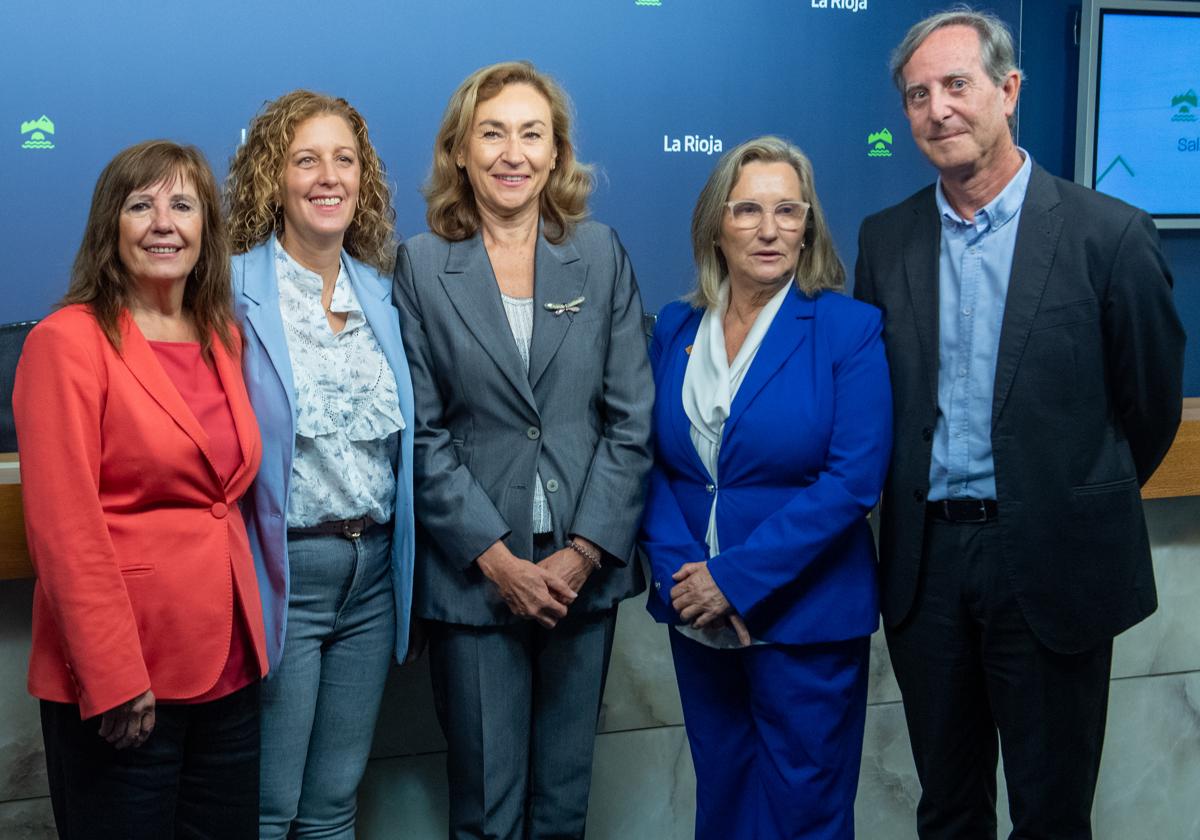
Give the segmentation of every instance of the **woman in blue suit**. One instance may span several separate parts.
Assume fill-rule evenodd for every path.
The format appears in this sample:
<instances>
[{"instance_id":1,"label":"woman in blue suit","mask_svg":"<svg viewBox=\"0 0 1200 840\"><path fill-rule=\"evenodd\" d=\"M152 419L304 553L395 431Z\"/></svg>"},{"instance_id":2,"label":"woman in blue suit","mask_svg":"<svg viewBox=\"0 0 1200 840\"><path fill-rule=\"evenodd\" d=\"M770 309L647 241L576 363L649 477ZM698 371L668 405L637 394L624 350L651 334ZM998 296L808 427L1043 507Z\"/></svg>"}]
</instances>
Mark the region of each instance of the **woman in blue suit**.
<instances>
[{"instance_id":1,"label":"woman in blue suit","mask_svg":"<svg viewBox=\"0 0 1200 840\"><path fill-rule=\"evenodd\" d=\"M363 775L390 660L404 658L408 649L414 551L412 494L413 396L397 313L390 303L390 272L394 258L393 214L385 179L362 116L344 100L296 90L266 105L231 164L228 188L235 306L245 334L244 374L263 437L264 464L248 497L247 526L259 576L271 673L263 687L260 837L354 837L357 785Z\"/></svg>"},{"instance_id":2,"label":"woman in blue suit","mask_svg":"<svg viewBox=\"0 0 1200 840\"><path fill-rule=\"evenodd\" d=\"M688 302L671 303L660 312L651 350L657 397L654 414L655 453L641 538L654 575L648 607L657 620L671 624L671 645L697 779L697 838L850 838L864 727L869 639L877 624L875 550L867 517L881 490L891 443L891 402L879 311L839 294L845 278L814 188L811 164L797 148L775 137L764 137L742 144L722 157L698 199L691 228L699 281Z\"/></svg>"}]
</instances>

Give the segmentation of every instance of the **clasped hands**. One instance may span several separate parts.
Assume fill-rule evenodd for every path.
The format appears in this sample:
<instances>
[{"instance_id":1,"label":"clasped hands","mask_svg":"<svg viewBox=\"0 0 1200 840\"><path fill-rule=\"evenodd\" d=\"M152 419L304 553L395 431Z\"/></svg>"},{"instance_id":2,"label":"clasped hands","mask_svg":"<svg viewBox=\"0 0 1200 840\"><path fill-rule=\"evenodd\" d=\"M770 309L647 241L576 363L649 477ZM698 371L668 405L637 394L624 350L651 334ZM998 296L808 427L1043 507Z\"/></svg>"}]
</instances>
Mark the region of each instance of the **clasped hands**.
<instances>
[{"instance_id":1,"label":"clasped hands","mask_svg":"<svg viewBox=\"0 0 1200 840\"><path fill-rule=\"evenodd\" d=\"M476 561L483 572L497 587L501 596L515 615L535 620L545 627L552 628L567 615L567 611L594 568L588 560L570 548L561 548L538 563L531 563L513 555L501 541L497 541L481 554ZM598 547L576 535L574 539L585 547L599 552Z\"/></svg>"},{"instance_id":2,"label":"clasped hands","mask_svg":"<svg viewBox=\"0 0 1200 840\"><path fill-rule=\"evenodd\" d=\"M707 568L707 562L684 563L671 578L677 582L670 592L672 607L687 624L698 629L708 626L718 627L726 623L733 628L741 645L749 646L752 640L743 620L735 611L716 584Z\"/></svg>"}]
</instances>

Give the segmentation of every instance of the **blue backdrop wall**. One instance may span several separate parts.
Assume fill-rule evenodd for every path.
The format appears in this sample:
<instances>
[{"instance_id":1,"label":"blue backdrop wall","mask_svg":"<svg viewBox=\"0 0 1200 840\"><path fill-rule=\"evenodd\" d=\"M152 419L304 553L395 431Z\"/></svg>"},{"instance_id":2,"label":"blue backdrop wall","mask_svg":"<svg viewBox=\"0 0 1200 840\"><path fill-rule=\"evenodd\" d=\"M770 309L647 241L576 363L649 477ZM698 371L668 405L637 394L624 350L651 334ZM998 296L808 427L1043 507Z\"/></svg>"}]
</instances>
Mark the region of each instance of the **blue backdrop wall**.
<instances>
[{"instance_id":1,"label":"blue backdrop wall","mask_svg":"<svg viewBox=\"0 0 1200 840\"><path fill-rule=\"evenodd\" d=\"M597 165L599 178L592 214L617 228L633 259L647 308L653 311L684 292L692 279L688 231L691 206L720 149L762 133L780 133L803 147L814 161L818 187L846 265L853 266L857 228L863 215L899 200L934 177L913 143L886 68L887 55L913 20L947 3L889 0L525 0L499 5L481 0L411 3L365 0L341 9L315 0L91 3L77 0L1 4L0 29L11 36L0 60L0 245L6 258L0 273L0 322L41 317L63 292L97 173L117 150L142 139L165 137L200 145L222 179L243 130L264 101L299 86L347 97L365 114L392 183L399 231L406 235L425 229L419 186L428 173L432 139L447 98L463 77L478 66L503 59L528 58L560 79L575 101L580 157ZM1029 80L1021 112L1020 141L1050 170L1070 178L1074 91L1073 4L1059 0L990 0L986 5L1010 23L1021 38ZM1200 335L1200 240L1193 233L1164 236L1191 334ZM30 123L45 115L53 125L52 148L32 148ZM1200 394L1200 347L1189 355L1187 394ZM886 130L891 142L867 139Z\"/></svg>"}]
</instances>

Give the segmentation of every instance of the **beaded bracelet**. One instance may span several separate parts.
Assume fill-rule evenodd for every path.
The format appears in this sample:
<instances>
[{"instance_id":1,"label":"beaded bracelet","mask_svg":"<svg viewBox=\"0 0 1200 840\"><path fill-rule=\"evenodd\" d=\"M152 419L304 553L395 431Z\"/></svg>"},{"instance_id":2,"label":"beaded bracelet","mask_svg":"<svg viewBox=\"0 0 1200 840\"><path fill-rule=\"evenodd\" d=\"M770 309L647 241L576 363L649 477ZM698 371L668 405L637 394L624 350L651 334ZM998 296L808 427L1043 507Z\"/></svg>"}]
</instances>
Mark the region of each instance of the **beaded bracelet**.
<instances>
[{"instance_id":1,"label":"beaded bracelet","mask_svg":"<svg viewBox=\"0 0 1200 840\"><path fill-rule=\"evenodd\" d=\"M602 568L601 555L596 551L590 549L577 542L573 539L567 541L566 546L577 553L585 559L590 562L594 569L598 570Z\"/></svg>"}]
</instances>

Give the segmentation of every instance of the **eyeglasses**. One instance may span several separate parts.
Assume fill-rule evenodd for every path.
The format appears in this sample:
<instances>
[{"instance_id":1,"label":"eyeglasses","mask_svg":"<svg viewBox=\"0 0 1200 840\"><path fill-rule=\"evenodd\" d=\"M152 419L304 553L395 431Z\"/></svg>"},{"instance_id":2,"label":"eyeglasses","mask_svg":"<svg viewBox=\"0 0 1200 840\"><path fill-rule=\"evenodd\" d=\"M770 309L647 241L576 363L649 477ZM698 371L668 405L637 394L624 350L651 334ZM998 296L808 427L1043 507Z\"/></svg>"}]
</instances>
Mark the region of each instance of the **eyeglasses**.
<instances>
[{"instance_id":1,"label":"eyeglasses","mask_svg":"<svg viewBox=\"0 0 1200 840\"><path fill-rule=\"evenodd\" d=\"M805 223L811 205L805 202L789 201L780 202L772 209L765 208L760 202L749 200L725 202L725 206L729 209L732 224L735 228L747 230L759 228L767 214L772 215L779 230L792 231L799 230Z\"/></svg>"}]
</instances>

